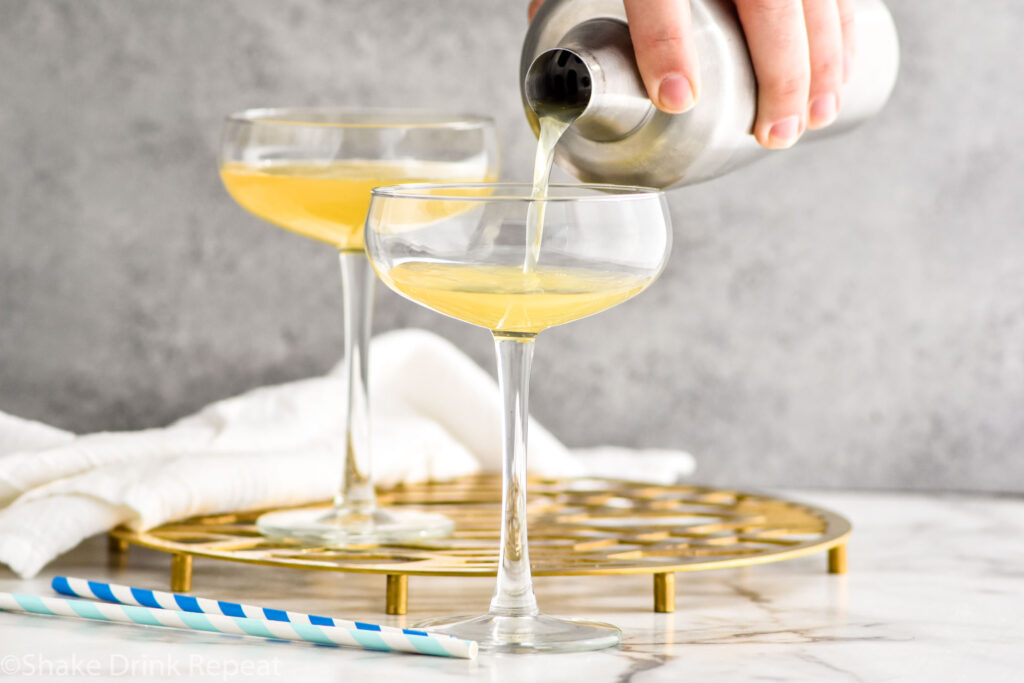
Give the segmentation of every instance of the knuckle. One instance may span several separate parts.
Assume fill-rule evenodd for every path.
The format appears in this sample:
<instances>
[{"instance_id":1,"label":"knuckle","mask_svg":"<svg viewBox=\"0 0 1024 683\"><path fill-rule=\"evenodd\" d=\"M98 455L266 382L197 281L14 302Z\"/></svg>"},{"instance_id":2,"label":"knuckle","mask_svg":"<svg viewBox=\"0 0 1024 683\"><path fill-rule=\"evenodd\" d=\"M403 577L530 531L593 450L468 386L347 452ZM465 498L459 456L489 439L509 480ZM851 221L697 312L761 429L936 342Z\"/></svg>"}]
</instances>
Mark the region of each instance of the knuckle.
<instances>
[{"instance_id":1,"label":"knuckle","mask_svg":"<svg viewBox=\"0 0 1024 683\"><path fill-rule=\"evenodd\" d=\"M830 83L840 80L843 72L843 63L841 53L835 55L831 55L827 58L816 61L812 68L812 82Z\"/></svg>"},{"instance_id":2,"label":"knuckle","mask_svg":"<svg viewBox=\"0 0 1024 683\"><path fill-rule=\"evenodd\" d=\"M802 3L798 0L737 0L737 4L742 4L746 9L756 13L770 16L785 13L791 13L795 7L802 10Z\"/></svg>"},{"instance_id":3,"label":"knuckle","mask_svg":"<svg viewBox=\"0 0 1024 683\"><path fill-rule=\"evenodd\" d=\"M853 34L856 28L856 6L854 2L847 0L839 2L838 9L841 28L844 35L849 36Z\"/></svg>"},{"instance_id":4,"label":"knuckle","mask_svg":"<svg viewBox=\"0 0 1024 683\"><path fill-rule=\"evenodd\" d=\"M759 84L770 98L781 100L798 100L807 96L810 84L809 73L802 72L794 74L785 74L769 77Z\"/></svg>"},{"instance_id":5,"label":"knuckle","mask_svg":"<svg viewBox=\"0 0 1024 683\"><path fill-rule=\"evenodd\" d=\"M841 32L844 42L852 42L856 40L857 27L856 20L853 16L846 18L841 18Z\"/></svg>"},{"instance_id":6,"label":"knuckle","mask_svg":"<svg viewBox=\"0 0 1024 683\"><path fill-rule=\"evenodd\" d=\"M641 41L644 46L655 49L669 51L681 51L684 44L685 38L681 31L676 30L670 27L659 27L659 28L644 36Z\"/></svg>"}]
</instances>

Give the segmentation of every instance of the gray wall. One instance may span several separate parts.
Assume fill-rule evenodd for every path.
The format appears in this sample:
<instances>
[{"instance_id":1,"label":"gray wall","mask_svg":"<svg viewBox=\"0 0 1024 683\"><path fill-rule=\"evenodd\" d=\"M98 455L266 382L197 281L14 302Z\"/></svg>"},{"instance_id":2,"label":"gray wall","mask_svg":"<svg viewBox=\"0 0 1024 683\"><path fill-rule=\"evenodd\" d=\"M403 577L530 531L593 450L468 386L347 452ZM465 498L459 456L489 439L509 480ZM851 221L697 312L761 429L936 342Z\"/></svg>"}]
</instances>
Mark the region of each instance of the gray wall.
<instances>
[{"instance_id":1,"label":"gray wall","mask_svg":"<svg viewBox=\"0 0 1024 683\"><path fill-rule=\"evenodd\" d=\"M671 198L678 237L671 265L655 288L629 305L541 336L535 370L534 410L570 445L613 443L689 448L699 457L702 480L740 486L798 485L1024 490L1024 235L1021 206L1024 93L1020 52L1024 6L1016 0L892 0L904 43L904 65L895 99L879 119L846 138L798 148L714 183L678 191ZM528 176L533 142L519 107L516 72L527 0L338 1L314 0L0 0L0 409L77 430L137 428L165 423L208 402L253 386L322 372L341 355L337 265L329 249L262 224L235 206L220 187L214 161L220 118L235 109L270 104L409 104L486 112L499 119L508 178ZM379 292L378 330L414 324L440 331L490 368L488 335Z\"/></svg>"}]
</instances>

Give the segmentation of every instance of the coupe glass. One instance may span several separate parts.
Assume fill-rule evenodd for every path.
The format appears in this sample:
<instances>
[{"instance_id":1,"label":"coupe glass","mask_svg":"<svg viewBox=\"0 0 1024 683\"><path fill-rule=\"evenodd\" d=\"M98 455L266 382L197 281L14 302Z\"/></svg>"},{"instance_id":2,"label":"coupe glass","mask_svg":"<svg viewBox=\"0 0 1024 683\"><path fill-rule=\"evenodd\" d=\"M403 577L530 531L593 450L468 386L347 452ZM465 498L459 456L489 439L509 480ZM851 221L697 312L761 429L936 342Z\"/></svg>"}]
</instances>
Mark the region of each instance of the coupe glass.
<instances>
[{"instance_id":1,"label":"coupe glass","mask_svg":"<svg viewBox=\"0 0 1024 683\"><path fill-rule=\"evenodd\" d=\"M516 652L590 650L616 645L621 635L614 626L548 617L539 613L532 586L526 525L528 383L535 338L543 329L594 314L635 296L659 277L671 246L670 218L663 194L653 189L596 185L550 186L546 198L533 198L530 184L456 184L440 186L420 185L375 188L366 223L366 251L379 277L396 292L435 311L492 330L495 341L503 406L503 487L500 556L496 588L488 612L482 616L432 620L423 627L478 641L483 650ZM539 220L544 224L539 236L533 228Z\"/></svg>"},{"instance_id":2,"label":"coupe glass","mask_svg":"<svg viewBox=\"0 0 1024 683\"><path fill-rule=\"evenodd\" d=\"M348 389L341 482L331 511L287 510L262 515L257 523L262 534L330 545L406 542L451 534L453 524L445 516L377 507L372 479L367 381L374 275L364 255L363 227L372 187L402 182L479 182L496 180L499 161L494 121L481 117L417 111L322 108L254 109L229 116L224 123L220 152L220 174L229 193L246 210L281 227L332 246L340 252L344 302L344 332Z\"/></svg>"}]
</instances>

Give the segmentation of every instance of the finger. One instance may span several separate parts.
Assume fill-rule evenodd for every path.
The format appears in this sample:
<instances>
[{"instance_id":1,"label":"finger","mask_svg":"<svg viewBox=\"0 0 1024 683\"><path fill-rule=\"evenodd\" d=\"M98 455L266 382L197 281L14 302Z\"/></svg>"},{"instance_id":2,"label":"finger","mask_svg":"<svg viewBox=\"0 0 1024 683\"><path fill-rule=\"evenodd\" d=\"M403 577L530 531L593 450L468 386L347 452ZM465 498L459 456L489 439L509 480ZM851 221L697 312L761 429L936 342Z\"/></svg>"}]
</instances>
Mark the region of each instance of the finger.
<instances>
[{"instance_id":1,"label":"finger","mask_svg":"<svg viewBox=\"0 0 1024 683\"><path fill-rule=\"evenodd\" d=\"M532 21L537 12L542 5L545 0L531 0L530 4L528 8L528 17L529 21Z\"/></svg>"},{"instance_id":2,"label":"finger","mask_svg":"<svg viewBox=\"0 0 1024 683\"><path fill-rule=\"evenodd\" d=\"M754 130L755 137L762 146L773 149L790 147L803 132L809 91L810 67L806 28L801 0L735 0L746 37L758 82L758 110Z\"/></svg>"},{"instance_id":3,"label":"finger","mask_svg":"<svg viewBox=\"0 0 1024 683\"><path fill-rule=\"evenodd\" d=\"M848 82L854 64L856 52L856 22L855 18L856 0L839 0L838 5L843 43L843 83Z\"/></svg>"},{"instance_id":4,"label":"finger","mask_svg":"<svg viewBox=\"0 0 1024 683\"><path fill-rule=\"evenodd\" d=\"M839 96L843 73L843 42L839 10L836 0L804 0L804 14L807 31L811 75L807 114L808 128L815 129L823 128L831 124L839 113Z\"/></svg>"},{"instance_id":5,"label":"finger","mask_svg":"<svg viewBox=\"0 0 1024 683\"><path fill-rule=\"evenodd\" d=\"M650 98L658 108L669 113L680 113L693 108L699 95L699 70L696 51L692 36L689 0L624 0L627 19L640 73Z\"/></svg>"}]
</instances>

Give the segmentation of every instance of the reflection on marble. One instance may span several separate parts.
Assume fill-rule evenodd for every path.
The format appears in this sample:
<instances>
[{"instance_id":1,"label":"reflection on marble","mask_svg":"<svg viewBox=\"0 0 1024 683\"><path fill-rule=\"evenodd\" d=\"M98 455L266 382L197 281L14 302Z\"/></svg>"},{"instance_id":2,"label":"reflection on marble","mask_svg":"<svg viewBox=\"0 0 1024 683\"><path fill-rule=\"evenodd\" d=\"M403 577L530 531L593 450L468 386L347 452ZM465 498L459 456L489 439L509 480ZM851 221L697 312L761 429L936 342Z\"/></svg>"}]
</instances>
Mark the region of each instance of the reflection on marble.
<instances>
[{"instance_id":1,"label":"reflection on marble","mask_svg":"<svg viewBox=\"0 0 1024 683\"><path fill-rule=\"evenodd\" d=\"M847 577L826 574L824 555L747 569L678 575L676 614L653 614L650 577L600 577L540 579L535 582L542 608L552 613L612 621L625 632L622 649L580 654L531 656L483 656L472 662L268 642L252 639L0 613L0 678L15 674L26 678L143 676L155 680L197 677L221 680L376 680L528 682L532 681L872 681L1024 681L1024 500L1005 498L818 492L793 495L846 514L854 524ZM401 625L429 616L484 609L490 596L490 579L411 579L408 617L383 616L383 577L306 573L196 561L195 594ZM41 578L22 582L0 569L0 590L49 594L48 577L60 573L166 589L168 557L133 548L127 571L106 568L104 539L93 539L49 568Z\"/></svg>"}]
</instances>

